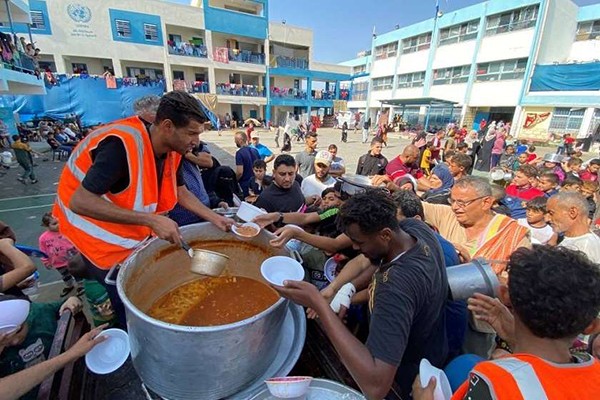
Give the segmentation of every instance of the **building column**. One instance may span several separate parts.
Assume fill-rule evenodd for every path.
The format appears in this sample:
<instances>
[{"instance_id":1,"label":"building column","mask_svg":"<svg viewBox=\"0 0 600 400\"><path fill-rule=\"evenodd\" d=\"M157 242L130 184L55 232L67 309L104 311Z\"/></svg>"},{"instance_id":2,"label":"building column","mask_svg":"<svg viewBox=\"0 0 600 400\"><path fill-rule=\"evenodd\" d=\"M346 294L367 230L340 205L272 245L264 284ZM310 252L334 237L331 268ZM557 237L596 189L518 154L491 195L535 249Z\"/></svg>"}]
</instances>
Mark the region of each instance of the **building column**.
<instances>
[{"instance_id":1,"label":"building column","mask_svg":"<svg viewBox=\"0 0 600 400\"><path fill-rule=\"evenodd\" d=\"M518 105L515 107L515 111L514 113L510 131L509 134L515 138L518 138L518 133L520 133L520 130L521 116L524 110L522 106Z\"/></svg>"},{"instance_id":2,"label":"building column","mask_svg":"<svg viewBox=\"0 0 600 400\"><path fill-rule=\"evenodd\" d=\"M166 85L165 90L168 92L173 90L173 76L172 69L170 63L167 61L163 63L164 74L165 78L165 83ZM164 50L167 54L168 50L166 46Z\"/></svg>"},{"instance_id":3,"label":"building column","mask_svg":"<svg viewBox=\"0 0 600 400\"><path fill-rule=\"evenodd\" d=\"M120 59L116 58L112 58L111 60L112 62L114 74L115 77L122 77L124 76L122 66ZM58 66L57 64L57 68L58 70Z\"/></svg>"},{"instance_id":4,"label":"building column","mask_svg":"<svg viewBox=\"0 0 600 400\"><path fill-rule=\"evenodd\" d=\"M577 138L580 139L586 138L590 129L590 125L592 122L593 117L595 110L596 109L592 107L588 107L585 111L581 125L578 133Z\"/></svg>"},{"instance_id":5,"label":"building column","mask_svg":"<svg viewBox=\"0 0 600 400\"><path fill-rule=\"evenodd\" d=\"M334 99L336 100L340 100L340 93L341 87L340 89L341 83L341 81L337 80L335 83L335 94Z\"/></svg>"},{"instance_id":6,"label":"building column","mask_svg":"<svg viewBox=\"0 0 600 400\"><path fill-rule=\"evenodd\" d=\"M207 48L207 58L212 61L214 60L214 54L212 38L212 31L208 30L205 30L205 36L204 40L206 48Z\"/></svg>"},{"instance_id":7,"label":"building column","mask_svg":"<svg viewBox=\"0 0 600 400\"><path fill-rule=\"evenodd\" d=\"M209 88L209 92L213 94L216 94L216 76L214 66L213 67L212 65L208 67L208 76Z\"/></svg>"},{"instance_id":8,"label":"building column","mask_svg":"<svg viewBox=\"0 0 600 400\"><path fill-rule=\"evenodd\" d=\"M72 71L67 71L64 57L61 55L53 55L54 60L57 74L64 74L69 73Z\"/></svg>"},{"instance_id":9,"label":"building column","mask_svg":"<svg viewBox=\"0 0 600 400\"><path fill-rule=\"evenodd\" d=\"M271 120L271 103L270 70L270 48L269 32L267 27L266 38L264 42L265 54L265 61L266 73L264 79L264 85L267 104L266 103L264 117L268 124Z\"/></svg>"}]
</instances>

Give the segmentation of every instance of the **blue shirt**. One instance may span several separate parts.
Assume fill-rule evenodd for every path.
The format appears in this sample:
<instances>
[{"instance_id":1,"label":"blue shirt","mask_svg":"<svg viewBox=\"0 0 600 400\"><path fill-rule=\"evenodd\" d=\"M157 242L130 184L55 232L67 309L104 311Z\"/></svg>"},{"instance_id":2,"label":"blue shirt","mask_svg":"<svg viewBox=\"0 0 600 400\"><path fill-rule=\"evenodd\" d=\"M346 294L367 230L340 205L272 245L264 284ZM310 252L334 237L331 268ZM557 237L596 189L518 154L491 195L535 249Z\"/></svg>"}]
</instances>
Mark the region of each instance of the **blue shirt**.
<instances>
[{"instance_id":1,"label":"blue shirt","mask_svg":"<svg viewBox=\"0 0 600 400\"><path fill-rule=\"evenodd\" d=\"M260 143L259 142L256 146L253 143L249 146L257 150L259 155L260 159L264 160L266 158L272 155L273 155L272 151L266 146Z\"/></svg>"},{"instance_id":2,"label":"blue shirt","mask_svg":"<svg viewBox=\"0 0 600 400\"><path fill-rule=\"evenodd\" d=\"M253 164L255 160L260 159L260 157L257 149L247 146L239 149L236 153L235 158L236 162L236 166L243 166L243 171L242 175L239 179L239 183L245 197L249 195L249 186L250 182L254 175L253 172Z\"/></svg>"}]
</instances>

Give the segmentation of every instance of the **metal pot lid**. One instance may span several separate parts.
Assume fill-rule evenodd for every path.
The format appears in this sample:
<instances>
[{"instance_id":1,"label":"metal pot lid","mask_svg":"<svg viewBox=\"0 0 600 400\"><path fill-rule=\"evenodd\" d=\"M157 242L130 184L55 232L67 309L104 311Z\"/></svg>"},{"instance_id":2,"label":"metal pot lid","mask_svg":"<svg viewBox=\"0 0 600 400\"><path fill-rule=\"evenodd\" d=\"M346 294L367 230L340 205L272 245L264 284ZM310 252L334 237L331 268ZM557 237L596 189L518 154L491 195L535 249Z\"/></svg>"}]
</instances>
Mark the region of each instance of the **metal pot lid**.
<instances>
[{"instance_id":1,"label":"metal pot lid","mask_svg":"<svg viewBox=\"0 0 600 400\"><path fill-rule=\"evenodd\" d=\"M334 381L323 379L313 379L306 395L303 399L308 400L365 400L365 397L357 391L349 387ZM277 398L271 395L266 387L264 390L257 395L251 398L250 400L277 400Z\"/></svg>"},{"instance_id":2,"label":"metal pot lid","mask_svg":"<svg viewBox=\"0 0 600 400\"><path fill-rule=\"evenodd\" d=\"M306 336L306 318L304 309L300 306L290 302L283 324L280 336L281 340L277 354L275 359L265 373L247 386L241 391L227 398L227 400L247 400L260 393L266 388L265 380L275 376L286 376L292 369L299 358L303 348Z\"/></svg>"},{"instance_id":3,"label":"metal pot lid","mask_svg":"<svg viewBox=\"0 0 600 400\"><path fill-rule=\"evenodd\" d=\"M345 174L338 178L338 179L349 184L354 185L360 187L374 187L371 182L371 178L370 178L366 176L355 174Z\"/></svg>"},{"instance_id":4,"label":"metal pot lid","mask_svg":"<svg viewBox=\"0 0 600 400\"><path fill-rule=\"evenodd\" d=\"M559 154L555 153L547 153L549 154L545 154L543 161L546 162L559 163L563 160L563 156Z\"/></svg>"}]
</instances>

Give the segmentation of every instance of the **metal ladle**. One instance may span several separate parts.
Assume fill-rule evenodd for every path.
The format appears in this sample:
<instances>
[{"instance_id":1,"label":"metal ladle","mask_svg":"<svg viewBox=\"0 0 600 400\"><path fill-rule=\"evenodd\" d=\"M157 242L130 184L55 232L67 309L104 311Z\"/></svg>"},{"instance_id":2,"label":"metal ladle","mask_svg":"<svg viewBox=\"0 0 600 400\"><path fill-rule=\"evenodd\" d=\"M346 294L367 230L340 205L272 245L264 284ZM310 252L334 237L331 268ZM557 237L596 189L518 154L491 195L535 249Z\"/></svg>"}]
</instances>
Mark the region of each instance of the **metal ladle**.
<instances>
[{"instance_id":1,"label":"metal ladle","mask_svg":"<svg viewBox=\"0 0 600 400\"><path fill-rule=\"evenodd\" d=\"M226 267L229 260L228 256L217 252L201 249L192 249L183 239L181 247L187 252L191 259L191 272L202 275L214 277L220 276Z\"/></svg>"}]
</instances>

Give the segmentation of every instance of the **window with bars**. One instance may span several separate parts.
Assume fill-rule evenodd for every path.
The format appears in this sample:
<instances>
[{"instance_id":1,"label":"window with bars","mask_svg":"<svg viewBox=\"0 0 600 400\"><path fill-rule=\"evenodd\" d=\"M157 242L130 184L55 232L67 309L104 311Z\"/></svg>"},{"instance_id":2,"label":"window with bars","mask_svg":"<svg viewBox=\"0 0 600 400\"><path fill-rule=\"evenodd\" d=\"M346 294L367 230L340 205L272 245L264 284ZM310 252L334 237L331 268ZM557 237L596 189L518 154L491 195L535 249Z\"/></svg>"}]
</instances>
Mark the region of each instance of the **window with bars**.
<instances>
[{"instance_id":1,"label":"window with bars","mask_svg":"<svg viewBox=\"0 0 600 400\"><path fill-rule=\"evenodd\" d=\"M421 87L424 85L425 75L425 71L420 71L422 72L417 72L405 74L398 75L398 79L397 88L406 88Z\"/></svg>"},{"instance_id":2,"label":"window with bars","mask_svg":"<svg viewBox=\"0 0 600 400\"><path fill-rule=\"evenodd\" d=\"M596 108L593 115L588 132L591 135L595 134L595 133L598 129L600 125L600 109Z\"/></svg>"},{"instance_id":3,"label":"window with bars","mask_svg":"<svg viewBox=\"0 0 600 400\"><path fill-rule=\"evenodd\" d=\"M439 45L441 46L461 42L476 39L479 25L479 19L456 25L440 30L440 36Z\"/></svg>"},{"instance_id":4,"label":"window with bars","mask_svg":"<svg viewBox=\"0 0 600 400\"><path fill-rule=\"evenodd\" d=\"M31 23L31 28L33 29L37 29L41 30L46 29L46 23L45 25L44 15L42 11L30 11Z\"/></svg>"},{"instance_id":5,"label":"window with bars","mask_svg":"<svg viewBox=\"0 0 600 400\"><path fill-rule=\"evenodd\" d=\"M146 40L153 41L157 41L158 39L158 29L157 25L153 24L149 24L145 23L144 26L144 35Z\"/></svg>"},{"instance_id":6,"label":"window with bars","mask_svg":"<svg viewBox=\"0 0 600 400\"><path fill-rule=\"evenodd\" d=\"M126 20L116 19L115 22L117 34L118 37L129 38L131 38L131 28L130 21Z\"/></svg>"},{"instance_id":7,"label":"window with bars","mask_svg":"<svg viewBox=\"0 0 600 400\"><path fill-rule=\"evenodd\" d=\"M466 65L462 66L452 67L447 68L434 70L433 79L433 85L455 84L459 83L463 83L467 82L470 72L470 65Z\"/></svg>"},{"instance_id":8,"label":"window with bars","mask_svg":"<svg viewBox=\"0 0 600 400\"><path fill-rule=\"evenodd\" d=\"M600 38L600 20L596 20L594 21L589 21L579 22L577 26L576 41L592 40L595 39Z\"/></svg>"},{"instance_id":9,"label":"window with bars","mask_svg":"<svg viewBox=\"0 0 600 400\"><path fill-rule=\"evenodd\" d=\"M363 73L367 72L366 71L366 64L362 64L364 65L361 65L353 67L353 74L355 75Z\"/></svg>"},{"instance_id":10,"label":"window with bars","mask_svg":"<svg viewBox=\"0 0 600 400\"><path fill-rule=\"evenodd\" d=\"M495 62L478 64L477 67L476 80L479 82L516 79L520 79L524 77L528 59L524 58L522 59L518 59L506 60Z\"/></svg>"},{"instance_id":11,"label":"window with bars","mask_svg":"<svg viewBox=\"0 0 600 400\"><path fill-rule=\"evenodd\" d=\"M356 101L363 101L367 99L367 96L369 87L369 83L367 80L366 82L362 82L353 84L352 87L352 91L351 100Z\"/></svg>"},{"instance_id":12,"label":"window with bars","mask_svg":"<svg viewBox=\"0 0 600 400\"><path fill-rule=\"evenodd\" d=\"M392 89L393 85L393 76L387 76L389 77L385 77L377 78L373 79L373 90L375 91L388 90Z\"/></svg>"},{"instance_id":13,"label":"window with bars","mask_svg":"<svg viewBox=\"0 0 600 400\"><path fill-rule=\"evenodd\" d=\"M429 49L431 44L432 33L431 32L424 34L405 39L403 40L403 44L402 53L405 54Z\"/></svg>"},{"instance_id":14,"label":"window with bars","mask_svg":"<svg viewBox=\"0 0 600 400\"><path fill-rule=\"evenodd\" d=\"M550 121L549 129L552 133L561 134L571 133L576 135L578 133L582 123L585 111L585 108L555 108Z\"/></svg>"},{"instance_id":15,"label":"window with bars","mask_svg":"<svg viewBox=\"0 0 600 400\"><path fill-rule=\"evenodd\" d=\"M519 30L531 28L535 26L538 17L539 5L527 7L491 16L487 18L487 22L486 35L488 36Z\"/></svg>"},{"instance_id":16,"label":"window with bars","mask_svg":"<svg viewBox=\"0 0 600 400\"><path fill-rule=\"evenodd\" d=\"M394 43L390 43L376 47L375 50L375 59L377 60L395 57L397 54L397 42L392 42Z\"/></svg>"}]
</instances>

